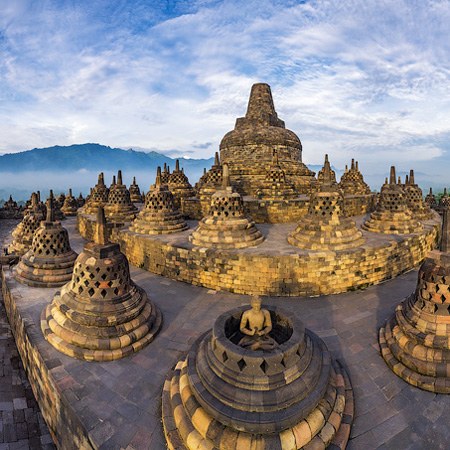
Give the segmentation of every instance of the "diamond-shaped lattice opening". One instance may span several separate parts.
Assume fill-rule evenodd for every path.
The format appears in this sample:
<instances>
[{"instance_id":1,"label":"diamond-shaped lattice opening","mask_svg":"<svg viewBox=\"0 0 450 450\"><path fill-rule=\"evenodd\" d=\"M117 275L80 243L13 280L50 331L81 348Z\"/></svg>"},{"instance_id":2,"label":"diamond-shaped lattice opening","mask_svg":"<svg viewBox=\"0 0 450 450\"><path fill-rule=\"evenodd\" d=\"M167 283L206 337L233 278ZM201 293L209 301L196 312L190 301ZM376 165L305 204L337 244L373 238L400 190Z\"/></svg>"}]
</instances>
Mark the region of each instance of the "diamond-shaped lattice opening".
<instances>
[{"instance_id":1,"label":"diamond-shaped lattice opening","mask_svg":"<svg viewBox=\"0 0 450 450\"><path fill-rule=\"evenodd\" d=\"M104 299L107 294L107 291L104 289L103 288L100 292L101 295Z\"/></svg>"},{"instance_id":2,"label":"diamond-shaped lattice opening","mask_svg":"<svg viewBox=\"0 0 450 450\"><path fill-rule=\"evenodd\" d=\"M222 359L224 363L229 359L227 354L226 351L223 351L222 355Z\"/></svg>"},{"instance_id":3,"label":"diamond-shaped lattice opening","mask_svg":"<svg viewBox=\"0 0 450 450\"><path fill-rule=\"evenodd\" d=\"M90 281L86 280L85 279L84 284L87 288L89 286L89 282Z\"/></svg>"},{"instance_id":4,"label":"diamond-shaped lattice opening","mask_svg":"<svg viewBox=\"0 0 450 450\"><path fill-rule=\"evenodd\" d=\"M114 282L110 281L107 283L108 287L112 287L113 283Z\"/></svg>"},{"instance_id":5,"label":"diamond-shaped lattice opening","mask_svg":"<svg viewBox=\"0 0 450 450\"><path fill-rule=\"evenodd\" d=\"M441 296L441 299L442 303L445 303L446 299L446 297L443 293Z\"/></svg>"},{"instance_id":6,"label":"diamond-shaped lattice opening","mask_svg":"<svg viewBox=\"0 0 450 450\"><path fill-rule=\"evenodd\" d=\"M119 293L119 289L116 287L113 292L114 292L115 295L118 295Z\"/></svg>"},{"instance_id":7,"label":"diamond-shaped lattice opening","mask_svg":"<svg viewBox=\"0 0 450 450\"><path fill-rule=\"evenodd\" d=\"M91 280L95 278L95 276L92 272L91 274L90 272L89 277Z\"/></svg>"},{"instance_id":8,"label":"diamond-shaped lattice opening","mask_svg":"<svg viewBox=\"0 0 450 450\"><path fill-rule=\"evenodd\" d=\"M107 276L104 272L101 276L102 280L104 280L108 277Z\"/></svg>"},{"instance_id":9,"label":"diamond-shaped lattice opening","mask_svg":"<svg viewBox=\"0 0 450 450\"><path fill-rule=\"evenodd\" d=\"M90 288L88 291L89 296L92 297L94 295L95 291L93 288Z\"/></svg>"},{"instance_id":10,"label":"diamond-shaped lattice opening","mask_svg":"<svg viewBox=\"0 0 450 450\"><path fill-rule=\"evenodd\" d=\"M78 294L82 294L83 290L84 289L80 286L78 289Z\"/></svg>"},{"instance_id":11,"label":"diamond-shaped lattice opening","mask_svg":"<svg viewBox=\"0 0 450 450\"><path fill-rule=\"evenodd\" d=\"M262 370L265 374L268 368L268 365L266 361L264 359L263 361L260 365L261 370Z\"/></svg>"},{"instance_id":12,"label":"diamond-shaped lattice opening","mask_svg":"<svg viewBox=\"0 0 450 450\"><path fill-rule=\"evenodd\" d=\"M94 284L97 289L100 285L100 282L98 281L97 280Z\"/></svg>"},{"instance_id":13,"label":"diamond-shaped lattice opening","mask_svg":"<svg viewBox=\"0 0 450 450\"><path fill-rule=\"evenodd\" d=\"M247 365L247 364L243 358L241 358L237 363L238 366L240 371L243 371Z\"/></svg>"}]
</instances>

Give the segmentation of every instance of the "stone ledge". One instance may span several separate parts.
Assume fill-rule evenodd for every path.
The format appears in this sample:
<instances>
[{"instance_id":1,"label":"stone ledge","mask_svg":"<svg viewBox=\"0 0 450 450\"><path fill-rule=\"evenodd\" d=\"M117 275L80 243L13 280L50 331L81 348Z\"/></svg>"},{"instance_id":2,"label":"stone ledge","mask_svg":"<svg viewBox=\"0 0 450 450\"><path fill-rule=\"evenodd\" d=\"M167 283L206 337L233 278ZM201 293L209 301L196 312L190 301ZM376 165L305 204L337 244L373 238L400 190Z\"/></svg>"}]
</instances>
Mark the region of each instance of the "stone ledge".
<instances>
[{"instance_id":1,"label":"stone ledge","mask_svg":"<svg viewBox=\"0 0 450 450\"><path fill-rule=\"evenodd\" d=\"M419 233L401 236L387 235L362 231L366 241L360 248L338 251L305 251L289 245L286 238L296 224L257 225L266 237L265 242L257 247L239 250L221 250L198 248L188 242L188 237L197 224L191 223L190 230L172 235L146 236L134 233L125 228L114 228L111 233L111 240L120 243L122 250L133 265L166 277L209 288L243 294L283 296L315 296L333 294L359 289L390 279L417 266L435 245L439 226L439 219L435 217L424 223L424 230ZM93 228L93 216L78 215L78 228L83 237L90 239ZM358 217L354 220L359 226L364 218Z\"/></svg>"}]
</instances>

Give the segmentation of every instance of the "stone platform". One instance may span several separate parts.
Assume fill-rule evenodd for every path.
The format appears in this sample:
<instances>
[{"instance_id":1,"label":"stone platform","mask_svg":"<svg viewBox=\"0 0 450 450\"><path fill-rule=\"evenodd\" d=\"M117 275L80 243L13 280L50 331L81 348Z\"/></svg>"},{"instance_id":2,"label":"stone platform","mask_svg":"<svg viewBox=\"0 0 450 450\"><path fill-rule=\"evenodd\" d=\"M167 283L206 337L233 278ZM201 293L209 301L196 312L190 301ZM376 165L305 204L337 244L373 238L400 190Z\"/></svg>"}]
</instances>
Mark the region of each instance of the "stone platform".
<instances>
[{"instance_id":1,"label":"stone platform","mask_svg":"<svg viewBox=\"0 0 450 450\"><path fill-rule=\"evenodd\" d=\"M39 374L36 361L40 364L41 376L48 376L48 393L37 396L44 415L51 428L56 421L49 420L49 415L68 418L55 433L65 437L66 448L79 448L70 440L73 436L84 437L85 448L162 450L166 448L162 430L160 405L164 380L168 372L186 353L196 339L211 327L217 317L225 311L248 303L248 296L213 291L170 280L133 267L132 278L144 288L160 308L165 319L162 331L150 345L134 356L114 362L92 363L72 359L58 352L45 341L40 331L39 317L43 306L51 300L55 289L33 289L15 284L10 278L8 268L5 275L14 300L8 304L16 313L10 317L22 359L25 339L29 344L29 359L24 358L33 388L35 392ZM380 355L377 339L378 330L392 314L397 304L415 289L417 274L415 269L395 279L361 291L310 299L288 298L268 298L266 303L280 306L302 320L305 325L323 339L334 356L343 362L351 378L355 396L355 418L348 446L349 450L372 449L445 449L450 439L450 428L446 425L447 415L450 410L450 396L438 395L412 387L392 373ZM65 223L70 232L72 248L81 251L83 241L75 231L75 219L68 219ZM49 409L46 405L48 394L57 399L55 408Z\"/></svg>"},{"instance_id":2,"label":"stone platform","mask_svg":"<svg viewBox=\"0 0 450 450\"><path fill-rule=\"evenodd\" d=\"M394 277L416 266L435 245L437 230L440 221L436 213L433 219L424 223L424 230L417 234L405 235L388 235L363 231L365 242L361 247L339 251L306 251L290 245L286 238L295 228L297 224L261 224L257 226L265 237L265 241L256 247L236 250L225 250L209 249L193 246L187 239L198 223L191 221L189 230L171 235L147 236L128 231L128 227L112 229L111 241L120 243L122 250L127 256L131 264L169 278L214 289L247 294L285 296L313 296L333 294L366 287ZM94 216L78 215L78 229L83 236L90 239L92 235ZM353 218L359 228L365 217L360 216Z\"/></svg>"}]
</instances>

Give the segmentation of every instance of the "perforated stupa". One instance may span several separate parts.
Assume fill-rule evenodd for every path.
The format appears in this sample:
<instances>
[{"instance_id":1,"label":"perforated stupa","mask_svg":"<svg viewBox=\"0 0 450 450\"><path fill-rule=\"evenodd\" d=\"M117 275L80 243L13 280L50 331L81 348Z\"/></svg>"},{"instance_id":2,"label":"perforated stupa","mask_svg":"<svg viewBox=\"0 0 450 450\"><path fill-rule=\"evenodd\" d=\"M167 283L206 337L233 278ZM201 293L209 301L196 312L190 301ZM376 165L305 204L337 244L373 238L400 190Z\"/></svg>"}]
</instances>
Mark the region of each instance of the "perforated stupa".
<instances>
[{"instance_id":1,"label":"perforated stupa","mask_svg":"<svg viewBox=\"0 0 450 450\"><path fill-rule=\"evenodd\" d=\"M345 195L367 195L371 193L370 188L367 183L364 182L363 176L359 169L358 162L353 159L352 158L350 170L348 170L347 165L345 171L340 180L339 184L340 190L341 188Z\"/></svg>"},{"instance_id":2,"label":"perforated stupa","mask_svg":"<svg viewBox=\"0 0 450 450\"><path fill-rule=\"evenodd\" d=\"M72 189L69 189L69 194L65 197L63 205L61 209L61 210L65 216L75 216L77 215L78 207L78 202L76 198L72 195Z\"/></svg>"},{"instance_id":3,"label":"perforated stupa","mask_svg":"<svg viewBox=\"0 0 450 450\"><path fill-rule=\"evenodd\" d=\"M83 209L86 214L96 214L99 207L103 207L107 204L108 200L108 195L109 191L104 182L104 175L102 171L98 177L98 181L92 190L90 195L88 199L85 204Z\"/></svg>"},{"instance_id":4,"label":"perforated stupa","mask_svg":"<svg viewBox=\"0 0 450 450\"><path fill-rule=\"evenodd\" d=\"M172 193L169 190L166 184L161 184L161 168L158 166L155 184L146 195L145 205L130 227L131 231L142 234L167 234L174 233L186 230L188 226L175 206Z\"/></svg>"},{"instance_id":5,"label":"perforated stupa","mask_svg":"<svg viewBox=\"0 0 450 450\"><path fill-rule=\"evenodd\" d=\"M390 181L385 183L382 187L379 200L377 205L375 211L370 214L370 218L363 223L362 227L368 231L380 233L393 234L407 234L421 231L423 228L422 224L414 217L408 207L405 192L401 185L396 183L395 167L391 166Z\"/></svg>"},{"instance_id":6,"label":"perforated stupa","mask_svg":"<svg viewBox=\"0 0 450 450\"><path fill-rule=\"evenodd\" d=\"M136 203L142 203L142 197L139 186L136 182L136 177L133 177L133 181L129 188L131 202Z\"/></svg>"},{"instance_id":7,"label":"perforated stupa","mask_svg":"<svg viewBox=\"0 0 450 450\"><path fill-rule=\"evenodd\" d=\"M219 249L238 248L242 248L259 245L265 238L256 227L253 221L249 220L245 215L241 196L231 188L229 178L228 167L225 163L223 166L223 187L217 191L212 195L211 200L210 212L205 218L200 221L198 226L188 238L194 245L202 247L213 247Z\"/></svg>"},{"instance_id":8,"label":"perforated stupa","mask_svg":"<svg viewBox=\"0 0 450 450\"><path fill-rule=\"evenodd\" d=\"M123 184L121 170L118 171L117 182L109 189L108 201L105 207L105 214L110 221L115 222L131 222L136 217L137 209L131 201L130 194L125 184Z\"/></svg>"},{"instance_id":9,"label":"perforated stupa","mask_svg":"<svg viewBox=\"0 0 450 450\"><path fill-rule=\"evenodd\" d=\"M405 193L407 205L411 212L414 218L422 221L427 220L431 218L433 214L429 206L425 203L423 199L423 195L422 191L419 186L415 183L414 170L411 169L409 177L406 178L405 184L403 188Z\"/></svg>"},{"instance_id":10,"label":"perforated stupa","mask_svg":"<svg viewBox=\"0 0 450 450\"><path fill-rule=\"evenodd\" d=\"M413 385L432 392L450 394L450 232L449 209L445 207L443 215L442 235L440 249L430 252L419 270L416 291L405 300L397 306L394 316L386 323L385 327L380 329L379 340L382 355L388 365L398 376Z\"/></svg>"},{"instance_id":11,"label":"perforated stupa","mask_svg":"<svg viewBox=\"0 0 450 450\"><path fill-rule=\"evenodd\" d=\"M55 201L51 195L46 203L47 209L47 213L46 220L41 222L34 234L31 247L22 257L19 263L14 270L14 277L20 282L35 287L58 287L68 282L71 278L75 261L78 255L71 248L67 230L63 227L59 221L55 221L54 216Z\"/></svg>"},{"instance_id":12,"label":"perforated stupa","mask_svg":"<svg viewBox=\"0 0 450 450\"><path fill-rule=\"evenodd\" d=\"M176 162L176 166L174 171L168 175L168 179L167 184L174 197L175 204L177 208L181 208L183 199L189 198L194 196L194 191L190 183L188 177L184 174L184 170L180 169L179 161L177 158Z\"/></svg>"},{"instance_id":13,"label":"perforated stupa","mask_svg":"<svg viewBox=\"0 0 450 450\"><path fill-rule=\"evenodd\" d=\"M76 261L71 280L56 293L52 302L43 311L41 317L41 326L44 336L56 349L70 356L85 360L106 361L122 358L138 351L151 342L161 327L162 318L158 309L148 298L146 292L131 280L128 261L125 255L121 253L119 245L107 242L106 221L103 209L99 208L97 218L97 230L94 242L87 243Z\"/></svg>"},{"instance_id":14,"label":"perforated stupa","mask_svg":"<svg viewBox=\"0 0 450 450\"><path fill-rule=\"evenodd\" d=\"M343 196L332 176L330 164L327 155L326 155L321 178L317 192L312 192L310 200L308 213L299 223L296 229L288 237L288 242L293 245L304 249L313 250L342 250L357 247L364 243L364 239L361 231L356 227L355 223L352 219L345 217L343 209Z\"/></svg>"}]
</instances>

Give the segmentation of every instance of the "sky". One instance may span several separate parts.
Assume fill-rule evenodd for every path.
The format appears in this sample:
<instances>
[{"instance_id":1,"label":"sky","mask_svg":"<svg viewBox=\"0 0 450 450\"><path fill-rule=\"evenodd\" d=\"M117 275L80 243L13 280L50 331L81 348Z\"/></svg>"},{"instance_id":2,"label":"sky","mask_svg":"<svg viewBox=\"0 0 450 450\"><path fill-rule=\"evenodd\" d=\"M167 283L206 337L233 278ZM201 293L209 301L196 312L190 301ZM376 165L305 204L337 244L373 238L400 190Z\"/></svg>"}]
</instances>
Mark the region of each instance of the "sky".
<instances>
[{"instance_id":1,"label":"sky","mask_svg":"<svg viewBox=\"0 0 450 450\"><path fill-rule=\"evenodd\" d=\"M34 148L95 142L114 147L158 150L170 156L211 157L218 148L223 135L234 127L235 119L244 115L251 86L255 82L270 83L278 116L302 139L303 161L308 164L320 164L327 152L334 167L343 168L353 157L358 160L363 173L384 179L393 163L402 172L414 167L417 178L450 185L450 9L449 0L271 0L167 0L0 0L0 154Z\"/></svg>"}]
</instances>

